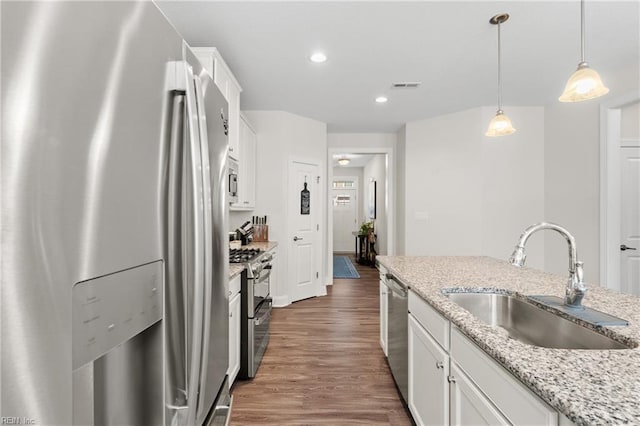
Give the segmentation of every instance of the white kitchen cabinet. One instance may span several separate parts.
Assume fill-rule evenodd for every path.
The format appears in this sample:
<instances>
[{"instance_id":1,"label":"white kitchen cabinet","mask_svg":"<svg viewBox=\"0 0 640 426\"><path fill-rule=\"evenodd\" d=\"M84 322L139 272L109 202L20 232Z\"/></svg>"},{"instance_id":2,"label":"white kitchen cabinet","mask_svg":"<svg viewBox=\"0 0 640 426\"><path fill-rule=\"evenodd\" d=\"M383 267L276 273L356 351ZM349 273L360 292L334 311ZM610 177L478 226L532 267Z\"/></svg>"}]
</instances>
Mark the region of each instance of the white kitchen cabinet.
<instances>
[{"instance_id":1,"label":"white kitchen cabinet","mask_svg":"<svg viewBox=\"0 0 640 426\"><path fill-rule=\"evenodd\" d=\"M408 406L417 425L444 425L449 424L449 384L447 380L449 373L449 356L432 337L420 324L413 315L409 314L408 353L409 387Z\"/></svg>"},{"instance_id":2,"label":"white kitchen cabinet","mask_svg":"<svg viewBox=\"0 0 640 426\"><path fill-rule=\"evenodd\" d=\"M257 149L257 135L245 117L241 113L240 118L240 124L239 129L240 133L239 156L241 159L238 166L238 201L230 205L230 210L253 210L255 207L256 185Z\"/></svg>"},{"instance_id":3,"label":"white kitchen cabinet","mask_svg":"<svg viewBox=\"0 0 640 426\"><path fill-rule=\"evenodd\" d=\"M459 367L455 362L451 362L450 369L450 424L455 426L474 425L478 426L485 425L508 425L510 424L493 405L484 396L480 391Z\"/></svg>"},{"instance_id":4,"label":"white kitchen cabinet","mask_svg":"<svg viewBox=\"0 0 640 426\"><path fill-rule=\"evenodd\" d=\"M229 129L228 133L229 149L229 157L233 158L240 161L240 95L242 89L238 82L218 51L215 47L197 47L192 49L207 71L212 74L214 82L225 98L228 103L228 121Z\"/></svg>"},{"instance_id":5,"label":"white kitchen cabinet","mask_svg":"<svg viewBox=\"0 0 640 426\"><path fill-rule=\"evenodd\" d=\"M229 382L230 387L234 382L240 369L240 364L241 320L240 286L241 275L239 275L230 281L229 289L229 366L228 370Z\"/></svg>"},{"instance_id":6,"label":"white kitchen cabinet","mask_svg":"<svg viewBox=\"0 0 640 426\"><path fill-rule=\"evenodd\" d=\"M518 425L531 424L553 426L558 424L559 418L558 412L548 405L482 350L426 302L414 293L409 292L409 408L417 424L449 424L454 425L511 424Z\"/></svg>"},{"instance_id":7,"label":"white kitchen cabinet","mask_svg":"<svg viewBox=\"0 0 640 426\"><path fill-rule=\"evenodd\" d=\"M544 402L511 374L489 356L468 338L456 327L451 326L451 348L450 353L451 357L458 365L482 391L487 401L491 401L500 412L511 423L516 425L523 424L531 424L553 426L558 424L558 415L557 411Z\"/></svg>"},{"instance_id":8,"label":"white kitchen cabinet","mask_svg":"<svg viewBox=\"0 0 640 426\"><path fill-rule=\"evenodd\" d=\"M380 291L380 344L386 357L388 354L388 348L387 344L388 336L388 301L387 294L388 290L382 278L379 283Z\"/></svg>"}]
</instances>

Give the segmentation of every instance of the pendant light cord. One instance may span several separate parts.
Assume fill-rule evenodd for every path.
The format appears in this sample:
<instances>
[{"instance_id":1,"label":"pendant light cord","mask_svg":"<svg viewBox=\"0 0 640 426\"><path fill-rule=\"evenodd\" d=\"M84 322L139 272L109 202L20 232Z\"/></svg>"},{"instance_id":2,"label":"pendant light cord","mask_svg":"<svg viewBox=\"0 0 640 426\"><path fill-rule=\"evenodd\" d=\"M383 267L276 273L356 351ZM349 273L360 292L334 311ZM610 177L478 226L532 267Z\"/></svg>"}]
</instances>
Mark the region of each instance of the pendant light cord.
<instances>
[{"instance_id":1,"label":"pendant light cord","mask_svg":"<svg viewBox=\"0 0 640 426\"><path fill-rule=\"evenodd\" d=\"M501 97L501 24L499 21L498 26L498 110L500 111L502 110Z\"/></svg>"},{"instance_id":2,"label":"pendant light cord","mask_svg":"<svg viewBox=\"0 0 640 426\"><path fill-rule=\"evenodd\" d=\"M579 62L584 63L585 61L585 19L584 4L584 0L581 0L581 61Z\"/></svg>"}]
</instances>

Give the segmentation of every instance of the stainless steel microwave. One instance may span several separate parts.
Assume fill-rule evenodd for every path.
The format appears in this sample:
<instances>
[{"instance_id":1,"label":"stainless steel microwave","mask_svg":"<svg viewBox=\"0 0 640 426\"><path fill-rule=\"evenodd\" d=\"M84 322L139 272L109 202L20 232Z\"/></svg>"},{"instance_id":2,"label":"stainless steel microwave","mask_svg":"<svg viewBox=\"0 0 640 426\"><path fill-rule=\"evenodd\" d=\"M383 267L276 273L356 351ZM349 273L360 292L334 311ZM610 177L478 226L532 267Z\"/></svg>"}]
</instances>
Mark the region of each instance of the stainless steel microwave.
<instances>
[{"instance_id":1,"label":"stainless steel microwave","mask_svg":"<svg viewBox=\"0 0 640 426\"><path fill-rule=\"evenodd\" d=\"M228 159L229 169L228 167L229 172L228 181L228 199L230 204L236 203L238 200L238 163L233 160Z\"/></svg>"}]
</instances>

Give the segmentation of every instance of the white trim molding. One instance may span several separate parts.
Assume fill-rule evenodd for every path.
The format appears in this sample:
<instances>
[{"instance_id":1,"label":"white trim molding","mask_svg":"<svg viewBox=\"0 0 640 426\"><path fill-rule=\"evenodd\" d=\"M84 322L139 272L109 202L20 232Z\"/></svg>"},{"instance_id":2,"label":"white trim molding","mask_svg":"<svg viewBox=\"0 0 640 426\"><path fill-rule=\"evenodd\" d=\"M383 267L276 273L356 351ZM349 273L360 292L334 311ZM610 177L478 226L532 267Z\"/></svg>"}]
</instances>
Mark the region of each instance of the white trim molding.
<instances>
[{"instance_id":1,"label":"white trim molding","mask_svg":"<svg viewBox=\"0 0 640 426\"><path fill-rule=\"evenodd\" d=\"M621 184L619 171L621 109L640 100L640 91L633 91L624 95L601 104L600 109L600 285L616 291L620 291L620 209L621 205L620 190Z\"/></svg>"}]
</instances>

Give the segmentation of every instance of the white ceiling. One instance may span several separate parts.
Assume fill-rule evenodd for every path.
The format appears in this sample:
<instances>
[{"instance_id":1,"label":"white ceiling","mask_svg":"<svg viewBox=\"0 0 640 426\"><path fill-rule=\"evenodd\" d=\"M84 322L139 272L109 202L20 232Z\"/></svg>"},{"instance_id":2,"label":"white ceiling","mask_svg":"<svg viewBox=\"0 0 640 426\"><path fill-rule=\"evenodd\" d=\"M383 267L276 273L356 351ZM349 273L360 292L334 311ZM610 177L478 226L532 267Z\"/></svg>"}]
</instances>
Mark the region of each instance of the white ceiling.
<instances>
[{"instance_id":1,"label":"white ceiling","mask_svg":"<svg viewBox=\"0 0 640 426\"><path fill-rule=\"evenodd\" d=\"M158 5L191 46L216 46L243 87L241 106L243 110L283 110L326 122L330 132L394 132L405 122L496 103L497 28L487 22L492 15L505 12L512 16L502 27L503 81L503 104L508 105L544 105L556 100L579 60L580 40L580 1L452 1L309 1L259 2L160 1ZM638 81L640 57L640 1L591 1L586 1L586 59L612 90L619 89L617 76L623 71L631 81ZM314 50L323 50L329 58L325 64L312 64L307 58ZM398 81L422 81L419 89L390 89L391 84ZM376 104L373 99L383 93L390 99L386 104Z\"/></svg>"}]
</instances>

